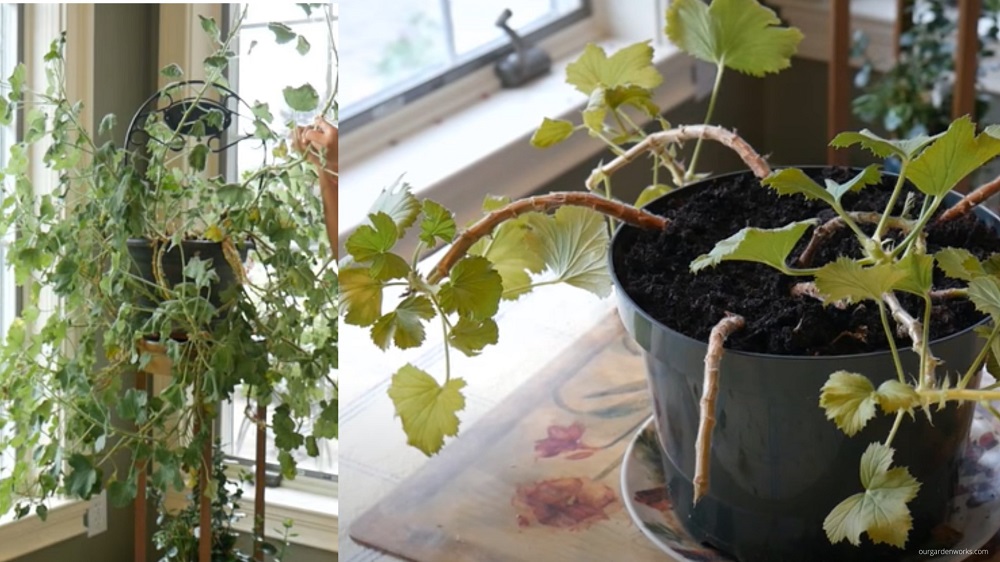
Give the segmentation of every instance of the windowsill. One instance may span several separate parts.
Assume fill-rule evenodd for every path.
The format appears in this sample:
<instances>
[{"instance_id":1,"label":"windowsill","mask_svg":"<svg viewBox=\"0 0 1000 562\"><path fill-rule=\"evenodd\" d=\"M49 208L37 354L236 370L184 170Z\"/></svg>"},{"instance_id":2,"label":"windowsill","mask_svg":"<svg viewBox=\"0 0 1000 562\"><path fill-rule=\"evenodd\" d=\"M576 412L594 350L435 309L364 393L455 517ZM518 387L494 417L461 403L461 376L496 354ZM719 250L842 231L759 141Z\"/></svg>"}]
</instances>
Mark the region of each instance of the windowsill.
<instances>
[{"instance_id":1,"label":"windowsill","mask_svg":"<svg viewBox=\"0 0 1000 562\"><path fill-rule=\"evenodd\" d=\"M88 508L88 502L76 500L62 500L51 505L45 522L33 515L15 521L9 517L0 518L0 560L11 560L51 546L55 544L86 533L86 528L83 521Z\"/></svg>"}]
</instances>

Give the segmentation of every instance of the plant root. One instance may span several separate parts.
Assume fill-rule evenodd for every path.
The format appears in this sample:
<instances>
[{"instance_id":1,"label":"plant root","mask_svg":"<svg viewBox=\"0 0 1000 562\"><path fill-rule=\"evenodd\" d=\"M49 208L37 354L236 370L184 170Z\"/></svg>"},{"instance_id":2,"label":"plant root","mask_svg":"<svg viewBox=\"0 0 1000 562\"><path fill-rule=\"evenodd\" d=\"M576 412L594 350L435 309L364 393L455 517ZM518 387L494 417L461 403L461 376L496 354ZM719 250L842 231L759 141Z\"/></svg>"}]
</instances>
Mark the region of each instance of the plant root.
<instances>
[{"instance_id":1,"label":"plant root","mask_svg":"<svg viewBox=\"0 0 1000 562\"><path fill-rule=\"evenodd\" d=\"M727 312L725 317L714 326L710 334L707 353L705 359L704 386L700 404L700 418L695 447L696 451L695 476L693 480L695 505L707 493L709 486L710 455L712 432L716 422L715 410L718 392L718 382L724 342L731 334L745 327L745 319L741 316Z\"/></svg>"},{"instance_id":2,"label":"plant root","mask_svg":"<svg viewBox=\"0 0 1000 562\"><path fill-rule=\"evenodd\" d=\"M736 133L722 127L711 125L695 125L679 127L651 134L608 163L595 169L585 182L589 191L594 191L596 187L605 177L609 176L636 159L646 151L664 157L664 147L669 144L704 138L716 141L728 147L737 153L757 177L761 179L771 174L771 168L760 154Z\"/></svg>"},{"instance_id":3,"label":"plant root","mask_svg":"<svg viewBox=\"0 0 1000 562\"><path fill-rule=\"evenodd\" d=\"M919 356L925 383L933 387L935 382L935 374L936 366L942 362L930 353L929 347L924 346L921 322L917 320L906 311L893 293L885 293L882 300L889 306L893 317L901 327L905 329L906 333L912 341L912 349Z\"/></svg>"},{"instance_id":4,"label":"plant root","mask_svg":"<svg viewBox=\"0 0 1000 562\"><path fill-rule=\"evenodd\" d=\"M478 240L488 235L503 222L529 212L546 212L564 206L575 206L586 207L644 229L665 229L670 221L665 218L592 193L578 192L553 192L548 194L515 201L486 215L459 235L428 277L429 283L436 283L447 277L451 269Z\"/></svg>"},{"instance_id":5,"label":"plant root","mask_svg":"<svg viewBox=\"0 0 1000 562\"><path fill-rule=\"evenodd\" d=\"M958 218L966 214L975 207L981 204L994 194L1000 192L1000 176L997 177L969 193L955 205L943 213L935 222L939 224Z\"/></svg>"},{"instance_id":6,"label":"plant root","mask_svg":"<svg viewBox=\"0 0 1000 562\"><path fill-rule=\"evenodd\" d=\"M811 266L814 256L826 240L836 232L845 226L843 217L837 216L814 229L813 234L806 247L800 255L797 261L798 265L805 267ZM883 214L876 212L851 212L847 214L851 219L860 224L879 224ZM886 220L889 228L900 230L905 234L909 233L913 227L912 221L897 217L890 217Z\"/></svg>"}]
</instances>

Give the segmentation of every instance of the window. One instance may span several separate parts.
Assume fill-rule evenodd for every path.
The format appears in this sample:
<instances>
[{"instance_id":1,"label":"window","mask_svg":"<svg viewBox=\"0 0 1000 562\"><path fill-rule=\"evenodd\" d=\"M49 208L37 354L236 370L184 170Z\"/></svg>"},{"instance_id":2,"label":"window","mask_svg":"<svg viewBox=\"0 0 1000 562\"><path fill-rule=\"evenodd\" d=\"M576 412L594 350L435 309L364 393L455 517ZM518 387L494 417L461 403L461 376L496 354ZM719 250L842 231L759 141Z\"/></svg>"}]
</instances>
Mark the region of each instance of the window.
<instances>
[{"instance_id":1,"label":"window","mask_svg":"<svg viewBox=\"0 0 1000 562\"><path fill-rule=\"evenodd\" d=\"M17 62L19 37L18 32L18 8L16 4L4 3L0 5L0 82L5 82L10 76ZM0 242L0 338L5 337L6 330L16 311L16 289L13 283L13 276L7 269L4 243ZM0 170L5 168L9 150L16 139L16 124L0 128ZM0 478L8 476L13 463L13 456L10 450L0 451ZM10 178L5 178L3 186L4 191L13 187ZM0 97L7 95L7 90L0 83Z\"/></svg>"},{"instance_id":2,"label":"window","mask_svg":"<svg viewBox=\"0 0 1000 562\"><path fill-rule=\"evenodd\" d=\"M317 113L288 112L281 90L284 86L307 81L315 87L321 100L327 99L336 86L336 67L333 44L338 41L338 4L328 4L307 14L296 4L259 3L251 5L237 43L240 54L239 63L231 68L230 81L240 96L252 105L256 102L267 103L275 117L274 126L278 134L287 135L289 131L281 129L283 123L291 121L301 124L311 123ZM221 439L229 455L242 464L251 464L255 456L256 438L255 426L243 412L254 407L242 389L238 389L231 404L222 410ZM307 477L336 481L337 470L337 442L323 439L319 445L319 457L308 457L304 451L297 457L300 474ZM264 150L258 143L242 142L237 147L235 163L229 163L229 174L240 174L261 164L265 156ZM286 45L276 45L273 34L266 25L271 22L280 22L288 25L295 33L305 36L311 47L307 54L299 56ZM277 457L268 446L267 462L277 467ZM327 10L333 22L333 29L328 29L326 17L322 10ZM331 387L325 391L329 400L333 392ZM228 15L233 16L237 13L235 5ZM268 435L268 442L273 444L273 435Z\"/></svg>"},{"instance_id":3,"label":"window","mask_svg":"<svg viewBox=\"0 0 1000 562\"><path fill-rule=\"evenodd\" d=\"M509 40L496 24L502 11L509 8L513 14L508 24L522 36L534 41L589 16L589 0L390 0L383 2L359 2L353 4L343 54L345 73L351 80L345 81L340 101L344 112L343 131L349 132L473 71L490 64L510 50Z\"/></svg>"}]
</instances>

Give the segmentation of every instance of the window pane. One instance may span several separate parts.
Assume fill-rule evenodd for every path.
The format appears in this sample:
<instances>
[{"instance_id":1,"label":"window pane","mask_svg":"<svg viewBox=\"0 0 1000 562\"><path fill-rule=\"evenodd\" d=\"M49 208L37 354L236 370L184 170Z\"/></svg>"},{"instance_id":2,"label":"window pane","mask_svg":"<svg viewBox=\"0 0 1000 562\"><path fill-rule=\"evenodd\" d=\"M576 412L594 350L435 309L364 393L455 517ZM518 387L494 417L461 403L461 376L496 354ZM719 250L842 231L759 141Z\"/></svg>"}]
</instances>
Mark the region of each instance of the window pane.
<instances>
[{"instance_id":1,"label":"window pane","mask_svg":"<svg viewBox=\"0 0 1000 562\"><path fill-rule=\"evenodd\" d=\"M5 3L0 5L0 82L6 83L16 63L18 35L17 24L17 7L13 4ZM15 288L12 282L13 276L8 273L2 240L0 240L0 338L5 337L6 328L15 311ZM5 167L10 147L16 139L14 126L0 127L0 171ZM8 476L13 465L13 451L4 449L0 454L0 478ZM12 189L11 178L7 178L2 187L4 191ZM0 96L7 95L7 89L0 84Z\"/></svg>"},{"instance_id":2,"label":"window pane","mask_svg":"<svg viewBox=\"0 0 1000 562\"><path fill-rule=\"evenodd\" d=\"M456 51L461 56L484 46L491 41L504 39L505 35L495 24L504 9L509 8L513 14L507 25L517 30L525 30L529 24L538 22L551 14L551 2L547 0L451 0Z\"/></svg>"}]
</instances>

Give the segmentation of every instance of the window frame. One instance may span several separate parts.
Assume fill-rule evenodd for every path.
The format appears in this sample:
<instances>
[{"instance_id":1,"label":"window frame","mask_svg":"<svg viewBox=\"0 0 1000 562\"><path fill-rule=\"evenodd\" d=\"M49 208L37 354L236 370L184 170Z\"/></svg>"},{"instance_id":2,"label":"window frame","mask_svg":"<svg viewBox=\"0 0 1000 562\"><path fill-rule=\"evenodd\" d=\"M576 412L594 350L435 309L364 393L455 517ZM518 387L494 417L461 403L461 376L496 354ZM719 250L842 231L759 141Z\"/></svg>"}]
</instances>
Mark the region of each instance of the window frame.
<instances>
[{"instance_id":1,"label":"window frame","mask_svg":"<svg viewBox=\"0 0 1000 562\"><path fill-rule=\"evenodd\" d=\"M515 50L513 46L505 36L477 48L467 57L461 57L457 65L451 66L440 72L405 81L374 96L375 103L363 103L361 108L353 111L345 110L340 126L344 134L352 133L369 124L389 116L418 100L465 79L478 70L492 65ZM582 21L593 17L595 11L591 0L580 0L580 7L567 14L540 25L529 25L526 32L520 35L527 45L532 45L549 38ZM441 0L449 3L455 0ZM449 20L446 25L453 25Z\"/></svg>"}]
</instances>

